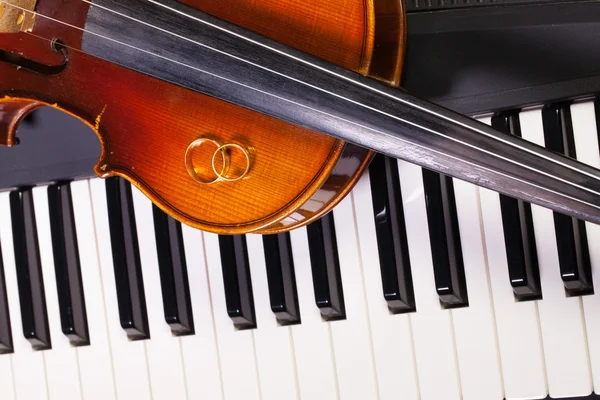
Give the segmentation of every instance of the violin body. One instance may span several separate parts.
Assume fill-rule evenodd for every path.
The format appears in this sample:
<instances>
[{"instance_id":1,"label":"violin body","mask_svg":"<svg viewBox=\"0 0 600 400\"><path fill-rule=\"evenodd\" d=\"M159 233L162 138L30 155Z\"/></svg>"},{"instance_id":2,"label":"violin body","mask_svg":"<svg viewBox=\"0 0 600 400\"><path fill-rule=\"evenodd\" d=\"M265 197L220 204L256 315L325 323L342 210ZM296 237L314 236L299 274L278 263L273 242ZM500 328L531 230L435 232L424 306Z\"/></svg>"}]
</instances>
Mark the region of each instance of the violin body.
<instances>
[{"instance_id":1,"label":"violin body","mask_svg":"<svg viewBox=\"0 0 600 400\"><path fill-rule=\"evenodd\" d=\"M103 152L94 171L101 177L122 176L140 189L159 207L178 220L199 229L222 234L259 233L277 233L304 225L327 213L350 191L372 158L371 151L295 125L124 68L80 52L83 29L90 5L80 0L38 0L36 12L49 18L37 16L32 32L0 33L0 49L5 57L0 63L0 145L14 146L16 128L25 115L38 107L51 106L71 114L87 123L97 133ZM232 2L213 0L183 0L187 5L340 66L398 87L405 44L404 11L398 0L259 0L239 0ZM200 138L208 138L220 145L232 143L245 150L237 153L232 147L227 155L230 164L248 165L240 179L204 184L196 180L185 163L192 144ZM216 173L226 169L224 153L199 151L189 158L203 168L202 174ZM36 68L16 68L19 63ZM60 40L51 47L51 39Z\"/></svg>"}]
</instances>

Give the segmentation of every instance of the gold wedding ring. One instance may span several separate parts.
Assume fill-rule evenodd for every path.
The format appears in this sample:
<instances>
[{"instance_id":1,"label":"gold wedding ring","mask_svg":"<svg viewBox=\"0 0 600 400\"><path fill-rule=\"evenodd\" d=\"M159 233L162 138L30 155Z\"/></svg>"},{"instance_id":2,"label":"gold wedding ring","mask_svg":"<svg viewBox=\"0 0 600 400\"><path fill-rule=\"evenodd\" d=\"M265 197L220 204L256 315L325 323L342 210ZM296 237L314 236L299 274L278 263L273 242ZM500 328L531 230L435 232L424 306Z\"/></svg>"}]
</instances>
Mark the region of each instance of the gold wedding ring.
<instances>
[{"instance_id":1,"label":"gold wedding ring","mask_svg":"<svg viewBox=\"0 0 600 400\"><path fill-rule=\"evenodd\" d=\"M213 155L212 160L212 167L213 171L218 177L218 179L229 182L234 182L240 180L246 176L250 169L251 162L249 152L245 148L238 144L233 143L229 143L221 146L217 149ZM236 177L229 177L224 175L224 172L228 169L222 169L221 173L217 172L216 164L216 156L219 151L222 152L226 151L229 148L235 148L241 151L244 156L246 160L246 167L240 175Z\"/></svg>"},{"instance_id":2,"label":"gold wedding ring","mask_svg":"<svg viewBox=\"0 0 600 400\"><path fill-rule=\"evenodd\" d=\"M204 185L208 185L223 181L228 182L235 182L245 177L248 173L251 167L251 157L249 151L242 146L236 143L229 143L223 144L211 138L202 137L193 141L188 147L185 154L185 163L186 169L190 177L196 182ZM211 164L212 169L208 167L208 155L204 156L206 159L206 164L204 168L194 164L194 153L199 154L203 153L200 147L211 144L217 149L212 153ZM232 166L230 153L232 149L240 151L243 155L245 159L245 168L237 168L238 173L233 177L229 172ZM220 172L217 164L219 153L221 157L221 164ZM211 179L207 176L214 172L215 179ZM236 174L236 171L231 172Z\"/></svg>"},{"instance_id":3,"label":"gold wedding ring","mask_svg":"<svg viewBox=\"0 0 600 400\"><path fill-rule=\"evenodd\" d=\"M195 180L197 183L204 184L212 184L221 180L221 175L226 171L227 163L225 152L221 151L222 159L222 170L220 174L216 174L216 178L213 180L207 180L202 178L194 166L193 159L193 155L194 151L200 148L204 143L212 143L217 149L213 155L212 159L213 171L215 170L215 156L219 151L221 144L215 140L207 138L199 138L192 142L187 148L185 156L185 163L186 169L191 178Z\"/></svg>"}]
</instances>

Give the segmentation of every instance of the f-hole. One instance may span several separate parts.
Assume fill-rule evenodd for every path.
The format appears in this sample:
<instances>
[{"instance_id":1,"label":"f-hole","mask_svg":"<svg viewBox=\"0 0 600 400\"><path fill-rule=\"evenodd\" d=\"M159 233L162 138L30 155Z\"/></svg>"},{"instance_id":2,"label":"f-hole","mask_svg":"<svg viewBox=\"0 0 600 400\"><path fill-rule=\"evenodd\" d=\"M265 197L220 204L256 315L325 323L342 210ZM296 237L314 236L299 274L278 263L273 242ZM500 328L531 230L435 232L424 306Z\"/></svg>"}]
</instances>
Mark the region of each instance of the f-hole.
<instances>
[{"instance_id":1,"label":"f-hole","mask_svg":"<svg viewBox=\"0 0 600 400\"><path fill-rule=\"evenodd\" d=\"M20 69L44 75L56 75L64 71L67 66L69 61L69 57L66 46L59 40L56 39L52 41L51 46L54 51L62 54L63 58L62 64L54 65L49 65L37 62L22 56L18 54L2 50L0 50L0 61L10 64Z\"/></svg>"}]
</instances>

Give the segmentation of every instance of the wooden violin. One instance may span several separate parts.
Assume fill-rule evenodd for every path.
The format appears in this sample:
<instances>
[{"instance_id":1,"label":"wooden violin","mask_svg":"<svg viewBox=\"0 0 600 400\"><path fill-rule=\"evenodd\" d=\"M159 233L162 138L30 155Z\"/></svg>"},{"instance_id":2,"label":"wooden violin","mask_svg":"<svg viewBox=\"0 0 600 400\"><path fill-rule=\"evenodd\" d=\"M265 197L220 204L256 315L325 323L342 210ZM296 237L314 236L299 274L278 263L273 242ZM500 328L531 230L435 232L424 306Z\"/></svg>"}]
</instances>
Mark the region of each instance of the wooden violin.
<instances>
[{"instance_id":1,"label":"wooden violin","mask_svg":"<svg viewBox=\"0 0 600 400\"><path fill-rule=\"evenodd\" d=\"M415 98L399 89L405 43L405 19L402 2L395 0L238 0L232 3L216 0L0 0L0 145L16 145L16 128L26 114L41 106L52 106L85 121L99 136L103 153L94 171L101 177L121 176L129 180L170 216L194 227L219 234L276 233L302 226L327 213L350 191L371 160L374 150L590 221L600 222L600 174L597 170L524 141L501 134L477 122Z\"/></svg>"}]
</instances>

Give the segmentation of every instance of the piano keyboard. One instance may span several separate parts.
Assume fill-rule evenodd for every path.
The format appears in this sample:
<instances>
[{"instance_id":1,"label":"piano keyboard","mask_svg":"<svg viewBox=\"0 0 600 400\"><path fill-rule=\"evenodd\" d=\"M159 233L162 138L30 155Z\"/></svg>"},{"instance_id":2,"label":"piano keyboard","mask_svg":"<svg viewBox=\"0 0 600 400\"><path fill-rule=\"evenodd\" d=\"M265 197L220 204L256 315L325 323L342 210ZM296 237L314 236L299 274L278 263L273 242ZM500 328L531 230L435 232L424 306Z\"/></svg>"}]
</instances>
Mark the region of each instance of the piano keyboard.
<instances>
[{"instance_id":1,"label":"piano keyboard","mask_svg":"<svg viewBox=\"0 0 600 400\"><path fill-rule=\"evenodd\" d=\"M156 208L145 196L120 178L81 180L0 193L0 399L296 399L534 399L585 396L600 388L600 226L584 223L403 162L377 156L354 190L332 212L311 226L275 236L219 236L183 226ZM481 120L508 134L516 134L600 168L598 137L600 104L585 102L504 114Z\"/></svg>"}]
</instances>

